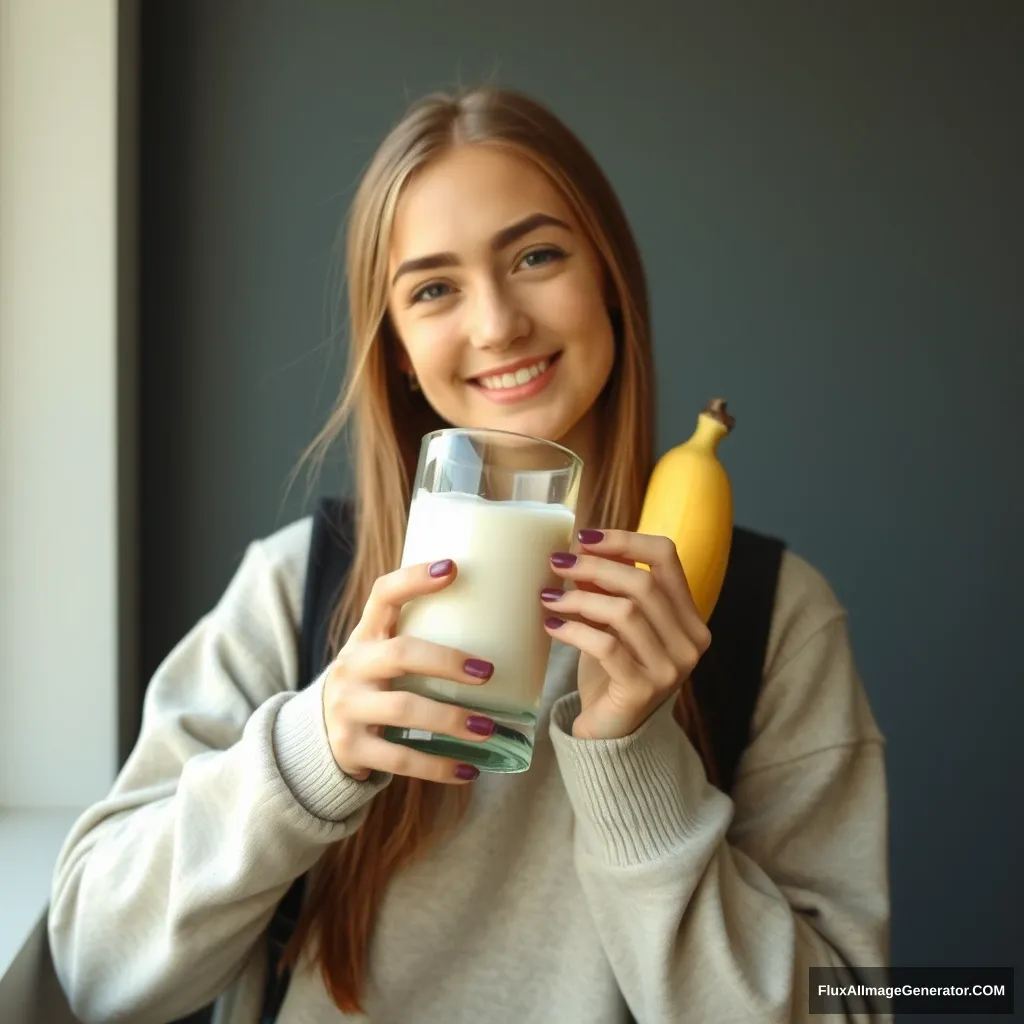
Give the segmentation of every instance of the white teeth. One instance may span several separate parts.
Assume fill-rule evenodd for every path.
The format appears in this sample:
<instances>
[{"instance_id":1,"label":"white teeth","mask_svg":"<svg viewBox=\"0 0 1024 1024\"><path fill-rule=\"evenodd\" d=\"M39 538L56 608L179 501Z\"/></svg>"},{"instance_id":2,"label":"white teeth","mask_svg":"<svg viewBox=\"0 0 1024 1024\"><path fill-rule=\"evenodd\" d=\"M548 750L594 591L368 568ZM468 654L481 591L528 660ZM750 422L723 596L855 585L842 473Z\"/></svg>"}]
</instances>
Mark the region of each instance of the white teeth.
<instances>
[{"instance_id":1,"label":"white teeth","mask_svg":"<svg viewBox=\"0 0 1024 1024\"><path fill-rule=\"evenodd\" d=\"M545 371L549 365L548 360L540 360L539 362L528 367L519 368L514 374L510 372L500 375L495 375L479 378L480 382L485 388L495 390L519 386L525 384Z\"/></svg>"}]
</instances>

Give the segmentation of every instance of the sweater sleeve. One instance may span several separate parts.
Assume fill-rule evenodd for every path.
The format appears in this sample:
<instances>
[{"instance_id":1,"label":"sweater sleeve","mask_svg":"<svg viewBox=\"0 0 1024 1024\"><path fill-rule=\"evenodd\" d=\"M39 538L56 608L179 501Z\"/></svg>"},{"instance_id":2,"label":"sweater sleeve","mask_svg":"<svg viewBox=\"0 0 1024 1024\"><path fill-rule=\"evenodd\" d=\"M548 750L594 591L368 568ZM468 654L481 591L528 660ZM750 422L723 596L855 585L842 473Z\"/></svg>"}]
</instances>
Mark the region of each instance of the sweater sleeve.
<instances>
[{"instance_id":1,"label":"sweater sleeve","mask_svg":"<svg viewBox=\"0 0 1024 1024\"><path fill-rule=\"evenodd\" d=\"M328 744L322 711L322 680L296 694L296 637L301 575L309 533L307 521L250 547L220 602L173 650L148 685L139 740L107 796L81 815L66 840L54 873L48 931L56 970L72 1009L83 1022L172 1020L205 1006L232 982L260 940L274 908L295 878L312 867L326 847L359 827L369 800L389 779L380 775L358 783L338 769Z\"/></svg>"},{"instance_id":2,"label":"sweater sleeve","mask_svg":"<svg viewBox=\"0 0 1024 1024\"><path fill-rule=\"evenodd\" d=\"M596 925L625 999L639 1024L669 1021L810 1022L807 992L810 966L886 966L889 952L888 846L884 740L873 719L852 656L844 614L822 577L796 556L788 554L777 600L764 684L731 797L710 785L697 752L673 719L668 701L632 736L609 741L581 741L570 736L580 700L575 692L561 699L552 711L552 739L575 815L574 861Z\"/></svg>"}]
</instances>

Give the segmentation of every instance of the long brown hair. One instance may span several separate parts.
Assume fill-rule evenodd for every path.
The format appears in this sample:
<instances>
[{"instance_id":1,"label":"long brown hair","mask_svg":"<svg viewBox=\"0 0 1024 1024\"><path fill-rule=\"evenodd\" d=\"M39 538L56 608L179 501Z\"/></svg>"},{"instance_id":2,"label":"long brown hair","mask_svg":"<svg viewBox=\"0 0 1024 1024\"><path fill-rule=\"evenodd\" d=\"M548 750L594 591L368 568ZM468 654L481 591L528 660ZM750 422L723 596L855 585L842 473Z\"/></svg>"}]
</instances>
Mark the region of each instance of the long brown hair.
<instances>
[{"instance_id":1,"label":"long brown hair","mask_svg":"<svg viewBox=\"0 0 1024 1024\"><path fill-rule=\"evenodd\" d=\"M613 301L609 311L616 332L616 356L612 376L598 401L602 404L596 450L602 452L592 521L613 528L635 529L653 462L654 391L648 298L642 261L619 201L600 168L581 142L546 108L524 95L487 86L452 95L434 93L414 105L380 145L358 188L348 217L346 262L349 309L348 371L336 408L305 454L316 462L348 425L355 469L355 552L350 574L331 622L331 649L336 652L360 616L374 580L399 566L421 435L444 424L419 392L411 391L399 365L399 344L387 315L387 271L392 224L402 188L414 172L454 145L481 144L505 148L533 161L565 195L603 263ZM294 965L306 944L336 1005L344 1012L361 1012L374 919L393 873L426 850L444 822L456 821L472 790L397 777L372 800L360 829L324 854L284 961ZM676 704L676 715L708 760L706 739L688 686Z\"/></svg>"}]
</instances>

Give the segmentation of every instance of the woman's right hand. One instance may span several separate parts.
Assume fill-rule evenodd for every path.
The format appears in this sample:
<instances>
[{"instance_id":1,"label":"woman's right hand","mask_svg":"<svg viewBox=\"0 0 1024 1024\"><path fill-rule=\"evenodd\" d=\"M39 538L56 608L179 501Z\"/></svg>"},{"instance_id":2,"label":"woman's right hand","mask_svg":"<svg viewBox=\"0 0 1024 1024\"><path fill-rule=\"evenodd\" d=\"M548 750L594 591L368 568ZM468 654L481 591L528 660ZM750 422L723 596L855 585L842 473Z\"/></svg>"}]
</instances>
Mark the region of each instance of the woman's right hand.
<instances>
[{"instance_id":1,"label":"woman's right hand","mask_svg":"<svg viewBox=\"0 0 1024 1024\"><path fill-rule=\"evenodd\" d=\"M380 735L387 726L439 733L465 740L482 741L494 731L493 719L409 692L391 690L391 681L410 672L475 685L488 681L494 666L468 653L416 638L394 635L402 606L412 598L440 591L453 582L458 570L451 560L407 566L377 578L360 620L330 666L324 684L324 712L329 741L337 764L350 777L363 782L373 770L443 783L462 784L478 777L478 769L453 759L424 753L386 740Z\"/></svg>"}]
</instances>

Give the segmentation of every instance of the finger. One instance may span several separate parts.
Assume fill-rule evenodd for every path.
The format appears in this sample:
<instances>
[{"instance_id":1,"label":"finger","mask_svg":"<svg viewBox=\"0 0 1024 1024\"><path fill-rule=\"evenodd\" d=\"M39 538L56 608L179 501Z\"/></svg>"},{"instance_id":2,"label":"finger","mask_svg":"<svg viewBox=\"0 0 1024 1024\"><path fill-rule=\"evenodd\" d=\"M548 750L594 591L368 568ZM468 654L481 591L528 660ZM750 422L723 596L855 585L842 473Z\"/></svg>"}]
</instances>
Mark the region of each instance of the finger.
<instances>
[{"instance_id":1,"label":"finger","mask_svg":"<svg viewBox=\"0 0 1024 1024\"><path fill-rule=\"evenodd\" d=\"M552 566L558 575L577 584L586 583L596 584L604 594L629 597L638 604L665 645L670 647L680 630L679 618L670 595L660 586L659 581L653 574L637 568L631 564L625 564L596 555L586 554L564 557L559 552L552 556ZM600 592L590 587L583 591L600 597Z\"/></svg>"},{"instance_id":2,"label":"finger","mask_svg":"<svg viewBox=\"0 0 1024 1024\"><path fill-rule=\"evenodd\" d=\"M476 657L467 652L411 636L397 636L382 641L358 644L344 652L344 668L349 674L367 679L393 679L406 674L416 674L445 679L469 685L478 685L490 679L495 667L490 661Z\"/></svg>"},{"instance_id":3,"label":"finger","mask_svg":"<svg viewBox=\"0 0 1024 1024\"><path fill-rule=\"evenodd\" d=\"M412 692L362 690L348 705L349 718L371 727L386 726L420 730L472 741L482 741L494 733L495 720L456 705L446 704Z\"/></svg>"},{"instance_id":4,"label":"finger","mask_svg":"<svg viewBox=\"0 0 1024 1024\"><path fill-rule=\"evenodd\" d=\"M693 604L691 593L674 543L669 537L643 534L621 530L603 530L583 529L577 535L583 550L596 553L632 565L640 563L649 567L651 573L680 607Z\"/></svg>"},{"instance_id":5,"label":"finger","mask_svg":"<svg viewBox=\"0 0 1024 1024\"><path fill-rule=\"evenodd\" d=\"M405 567L379 577L374 583L362 615L352 634L357 640L382 639L391 636L397 626L402 607L413 598L441 590L450 585L457 578L458 568L450 558L429 563L420 563Z\"/></svg>"},{"instance_id":6,"label":"finger","mask_svg":"<svg viewBox=\"0 0 1024 1024\"><path fill-rule=\"evenodd\" d=\"M459 785L472 781L479 775L479 770L456 759L429 754L367 734L360 753L360 760L367 768L396 775L420 779L439 783Z\"/></svg>"},{"instance_id":7,"label":"finger","mask_svg":"<svg viewBox=\"0 0 1024 1024\"><path fill-rule=\"evenodd\" d=\"M680 672L666 643L659 635L636 603L629 598L576 590L566 592L547 589L542 592L542 599L547 607L560 617L573 614L580 615L591 623L597 623L613 629L650 678L663 687L671 686L678 680ZM680 633L677 625L675 632Z\"/></svg>"},{"instance_id":8,"label":"finger","mask_svg":"<svg viewBox=\"0 0 1024 1024\"><path fill-rule=\"evenodd\" d=\"M586 623L562 619L556 616L548 616L544 623L545 628L552 635L596 659L619 688L619 692L633 692L641 703L653 696L656 687L616 634L600 630Z\"/></svg>"}]
</instances>

